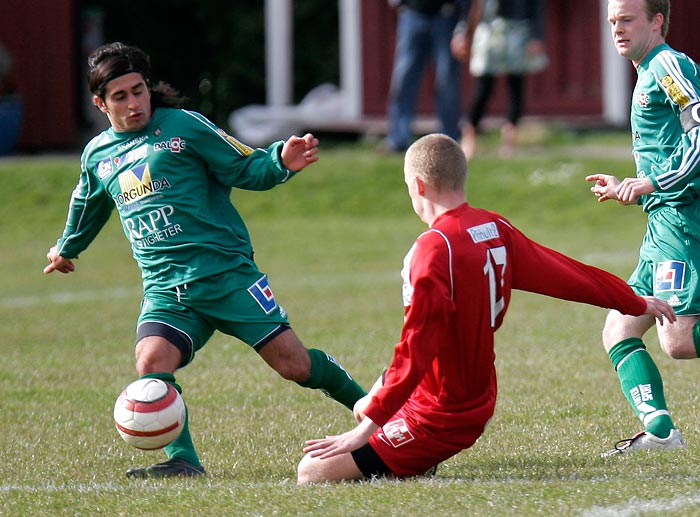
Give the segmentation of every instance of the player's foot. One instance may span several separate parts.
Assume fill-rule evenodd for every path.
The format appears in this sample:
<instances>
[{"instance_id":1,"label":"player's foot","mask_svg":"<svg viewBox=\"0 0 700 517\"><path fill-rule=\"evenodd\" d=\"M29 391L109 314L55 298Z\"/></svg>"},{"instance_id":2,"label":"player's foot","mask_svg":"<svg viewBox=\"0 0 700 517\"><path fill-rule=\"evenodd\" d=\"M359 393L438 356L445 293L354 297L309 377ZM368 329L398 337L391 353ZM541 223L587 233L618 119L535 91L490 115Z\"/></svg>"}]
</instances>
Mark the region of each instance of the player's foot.
<instances>
[{"instance_id":1,"label":"player's foot","mask_svg":"<svg viewBox=\"0 0 700 517\"><path fill-rule=\"evenodd\" d=\"M673 429L668 437L664 439L659 438L653 434L642 431L631 438L618 441L612 450L605 452L601 455L603 457L642 450L669 450L679 448L684 448L686 444L679 429Z\"/></svg>"},{"instance_id":2,"label":"player's foot","mask_svg":"<svg viewBox=\"0 0 700 517\"><path fill-rule=\"evenodd\" d=\"M179 458L172 458L164 462L145 467L138 468L132 468L126 471L126 476L132 478L156 478L181 477L194 477L206 475L204 467L200 466L195 466Z\"/></svg>"}]
</instances>

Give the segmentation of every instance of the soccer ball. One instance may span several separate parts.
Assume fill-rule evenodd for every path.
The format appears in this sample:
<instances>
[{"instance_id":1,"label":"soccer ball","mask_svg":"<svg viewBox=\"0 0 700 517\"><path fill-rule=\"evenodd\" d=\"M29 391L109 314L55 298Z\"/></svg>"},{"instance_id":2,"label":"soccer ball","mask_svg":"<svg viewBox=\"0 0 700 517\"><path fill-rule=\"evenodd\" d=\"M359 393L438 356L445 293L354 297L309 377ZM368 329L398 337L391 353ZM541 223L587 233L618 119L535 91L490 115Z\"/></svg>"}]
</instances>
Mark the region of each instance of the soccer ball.
<instances>
[{"instance_id":1,"label":"soccer ball","mask_svg":"<svg viewBox=\"0 0 700 517\"><path fill-rule=\"evenodd\" d=\"M145 450L159 449L167 445L177 438L184 427L186 416L186 410L184 402L177 390L171 385L159 379L146 378L135 381L127 386L117 398L114 409L114 420L117 430L123 439L131 446Z\"/></svg>"}]
</instances>

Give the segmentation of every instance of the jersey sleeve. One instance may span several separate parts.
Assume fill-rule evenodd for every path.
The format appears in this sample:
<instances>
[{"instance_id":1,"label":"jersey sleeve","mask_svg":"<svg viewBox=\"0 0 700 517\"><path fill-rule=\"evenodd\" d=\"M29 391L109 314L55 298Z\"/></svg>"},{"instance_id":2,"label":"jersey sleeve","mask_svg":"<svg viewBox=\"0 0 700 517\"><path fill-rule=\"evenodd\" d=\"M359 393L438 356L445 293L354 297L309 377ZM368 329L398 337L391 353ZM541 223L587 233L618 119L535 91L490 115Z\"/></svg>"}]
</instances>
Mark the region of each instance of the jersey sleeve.
<instances>
[{"instance_id":1,"label":"jersey sleeve","mask_svg":"<svg viewBox=\"0 0 700 517\"><path fill-rule=\"evenodd\" d=\"M512 288L532 292L557 298L617 310L622 313L637 316L644 314L646 310L646 302L634 293L627 283L615 275L590 265L585 264L531 240L511 225L507 224L510 229L511 253L514 258L511 262L512 272Z\"/></svg>"},{"instance_id":2,"label":"jersey sleeve","mask_svg":"<svg viewBox=\"0 0 700 517\"><path fill-rule=\"evenodd\" d=\"M224 186L250 190L267 190L286 181L297 173L282 166L281 153L284 142L280 141L274 143L265 149L253 149L229 135L199 113L182 110L186 115L190 117L191 139L198 155L205 163L209 174L215 177Z\"/></svg>"},{"instance_id":3,"label":"jersey sleeve","mask_svg":"<svg viewBox=\"0 0 700 517\"><path fill-rule=\"evenodd\" d=\"M69 208L66 224L62 235L57 242L58 253L63 257L70 259L77 257L80 253L88 247L108 220L114 208L114 204L106 190L96 174L83 162L79 181L72 193Z\"/></svg>"},{"instance_id":4,"label":"jersey sleeve","mask_svg":"<svg viewBox=\"0 0 700 517\"><path fill-rule=\"evenodd\" d=\"M659 53L652 63L652 70L659 89L665 93L669 104L678 117L677 124L682 127L679 142L675 143L674 149L665 161L651 166L648 176L658 190L667 190L678 185L684 185L700 173L700 119L697 115L700 104L700 82L697 65L685 55L666 50Z\"/></svg>"},{"instance_id":5,"label":"jersey sleeve","mask_svg":"<svg viewBox=\"0 0 700 517\"><path fill-rule=\"evenodd\" d=\"M413 290L411 303L406 312L400 340L395 346L392 361L385 374L383 387L378 390L364 413L377 425L384 425L406 401L423 378L443 344L450 343L451 339L445 335L451 327L450 322L454 316L455 308L451 293L448 249L443 239L429 232L422 235L416 243L410 265L410 273Z\"/></svg>"}]
</instances>

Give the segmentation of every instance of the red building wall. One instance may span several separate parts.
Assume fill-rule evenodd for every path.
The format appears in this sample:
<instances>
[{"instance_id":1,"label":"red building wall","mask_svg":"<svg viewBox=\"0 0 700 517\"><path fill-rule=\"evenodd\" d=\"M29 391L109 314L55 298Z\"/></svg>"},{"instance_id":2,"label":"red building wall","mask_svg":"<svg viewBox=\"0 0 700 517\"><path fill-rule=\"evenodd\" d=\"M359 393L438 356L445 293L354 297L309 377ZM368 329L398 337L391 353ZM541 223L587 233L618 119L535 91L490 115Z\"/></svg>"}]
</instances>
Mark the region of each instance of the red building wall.
<instances>
[{"instance_id":1,"label":"red building wall","mask_svg":"<svg viewBox=\"0 0 700 517\"><path fill-rule=\"evenodd\" d=\"M74 0L3 0L0 4L0 40L13 57L12 79L23 100L24 117L18 144L18 148L31 149L72 147L76 142L78 113L75 74L75 32Z\"/></svg>"},{"instance_id":2,"label":"red building wall","mask_svg":"<svg viewBox=\"0 0 700 517\"><path fill-rule=\"evenodd\" d=\"M0 0L0 41L12 54L14 61L11 77L24 101L24 118L19 143L20 150L70 148L78 145L81 94L78 90L80 74L78 68L84 59L79 48L82 28L76 27L78 2L74 0ZM599 115L602 106L600 50L601 39L600 0L548 0L547 39L550 64L547 70L530 78L527 90L526 113L545 116ZM384 116L393 60L396 19L395 10L384 0L361 0L362 6L363 39L364 113L371 116ZM671 29L668 42L698 60L700 56L700 32L697 28L696 0L672 0ZM431 114L433 110L429 75L425 79L418 108L421 113ZM491 113L502 113L505 99L503 84L489 107ZM470 97L471 89L465 68L464 106ZM630 65L630 75L635 73Z\"/></svg>"},{"instance_id":3,"label":"red building wall","mask_svg":"<svg viewBox=\"0 0 700 517\"><path fill-rule=\"evenodd\" d=\"M599 0L549 0L547 9L546 40L550 65L544 72L529 77L527 84L526 113L547 116L599 116L602 110L601 59L601 42L608 42L609 36L600 32L604 28ZM367 115L383 116L386 111L395 43L396 13L385 1L364 0L362 4L363 38L364 110ZM700 32L697 28L697 18L694 7L698 0L672 0L671 28L668 43L700 60ZM433 114L432 92L432 70L424 78L418 106L419 114ZM505 85L501 81L488 109L491 114L503 113L505 103ZM464 87L463 104L466 110L472 89L467 66L463 70ZM634 69L630 64L630 73L634 75Z\"/></svg>"}]
</instances>

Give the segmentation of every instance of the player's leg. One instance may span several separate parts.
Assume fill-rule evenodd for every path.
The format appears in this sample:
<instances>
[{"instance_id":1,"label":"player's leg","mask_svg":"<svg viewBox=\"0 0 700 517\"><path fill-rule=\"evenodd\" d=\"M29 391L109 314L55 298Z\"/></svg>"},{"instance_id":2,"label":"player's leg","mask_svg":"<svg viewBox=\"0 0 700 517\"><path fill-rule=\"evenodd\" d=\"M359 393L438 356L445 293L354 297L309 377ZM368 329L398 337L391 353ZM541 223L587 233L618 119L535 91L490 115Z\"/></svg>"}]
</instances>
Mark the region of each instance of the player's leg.
<instances>
[{"instance_id":1,"label":"player's leg","mask_svg":"<svg viewBox=\"0 0 700 517\"><path fill-rule=\"evenodd\" d=\"M452 37L457 21L457 14L441 14L433 18L431 27L435 74L434 100L440 125L440 130L456 141L460 140L459 121L461 114L461 65L453 55L450 46Z\"/></svg>"},{"instance_id":2,"label":"player's leg","mask_svg":"<svg viewBox=\"0 0 700 517\"><path fill-rule=\"evenodd\" d=\"M390 150L404 150L409 146L412 135L412 122L415 115L417 97L420 88L422 75L429 59L430 47L430 16L409 8L399 10L397 22L395 60L390 84L388 113L389 131L386 143Z\"/></svg>"},{"instance_id":3,"label":"player's leg","mask_svg":"<svg viewBox=\"0 0 700 517\"><path fill-rule=\"evenodd\" d=\"M472 159L476 152L477 146L477 141L480 123L485 113L486 106L493 90L495 79L495 75L487 74L474 77L474 95L468 111L468 123L462 128L461 145L464 152L468 160Z\"/></svg>"},{"instance_id":4,"label":"player's leg","mask_svg":"<svg viewBox=\"0 0 700 517\"><path fill-rule=\"evenodd\" d=\"M352 410L354 403L366 393L347 372L335 358L320 350L308 349L303 345L289 325L286 313L277 303L267 277L253 267L246 273L240 272L236 277L220 275L211 280L213 296L206 305L202 303L197 307L218 330L236 337L256 350L263 360L284 378L296 382L302 386L320 390Z\"/></svg>"},{"instance_id":5,"label":"player's leg","mask_svg":"<svg viewBox=\"0 0 700 517\"><path fill-rule=\"evenodd\" d=\"M297 483L300 485L317 483L343 481L344 480L358 480L363 478L364 476L355 462L351 453L345 453L326 459L313 458L308 454L303 457L298 466L297 475L298 473Z\"/></svg>"},{"instance_id":6,"label":"player's leg","mask_svg":"<svg viewBox=\"0 0 700 517\"><path fill-rule=\"evenodd\" d=\"M137 343L135 349L137 373L143 378L156 378L169 383L182 393L180 385L176 382L175 371L179 368L186 366L193 358L195 353L209 338L213 332L212 328L192 311L183 309L182 298L188 296L184 289L179 292L175 290L148 294L144 300L137 330ZM187 414L183 430L175 440L163 449L169 460L145 467L137 467L127 470L127 477L141 478L152 477L199 476L205 473L193 443L189 428L189 410L186 406Z\"/></svg>"},{"instance_id":7,"label":"player's leg","mask_svg":"<svg viewBox=\"0 0 700 517\"><path fill-rule=\"evenodd\" d=\"M605 455L619 452L644 448L670 448L671 442L675 443L680 435L675 429L666 404L661 375L654 361L648 352L641 338L654 323L654 319L649 316L634 317L625 315L613 310L608 315L603 333L603 342L619 378L622 392L635 413L643 423L645 431L632 439L623 441L622 447L617 447ZM668 445L662 440L670 440Z\"/></svg>"},{"instance_id":8,"label":"player's leg","mask_svg":"<svg viewBox=\"0 0 700 517\"><path fill-rule=\"evenodd\" d=\"M652 256L656 263L656 281L654 285L654 295L668 301L675 309L678 319L673 325L657 325L657 331L662 349L673 359L691 359L700 357L700 207L695 204L673 210L663 210L661 214L650 215L650 226L654 224L653 228L657 237L658 254Z\"/></svg>"},{"instance_id":9,"label":"player's leg","mask_svg":"<svg viewBox=\"0 0 700 517\"><path fill-rule=\"evenodd\" d=\"M301 342L291 328L287 327L283 331L262 346L256 348L262 359L284 378L295 382L304 387L315 389L319 389L329 396L352 410L355 402L367 394L333 356L317 349L307 349Z\"/></svg>"},{"instance_id":10,"label":"player's leg","mask_svg":"<svg viewBox=\"0 0 700 517\"><path fill-rule=\"evenodd\" d=\"M657 324L657 332L661 348L673 359L695 359L700 357L700 316L687 316L679 315L676 322L671 325L667 324L663 325Z\"/></svg>"}]
</instances>

